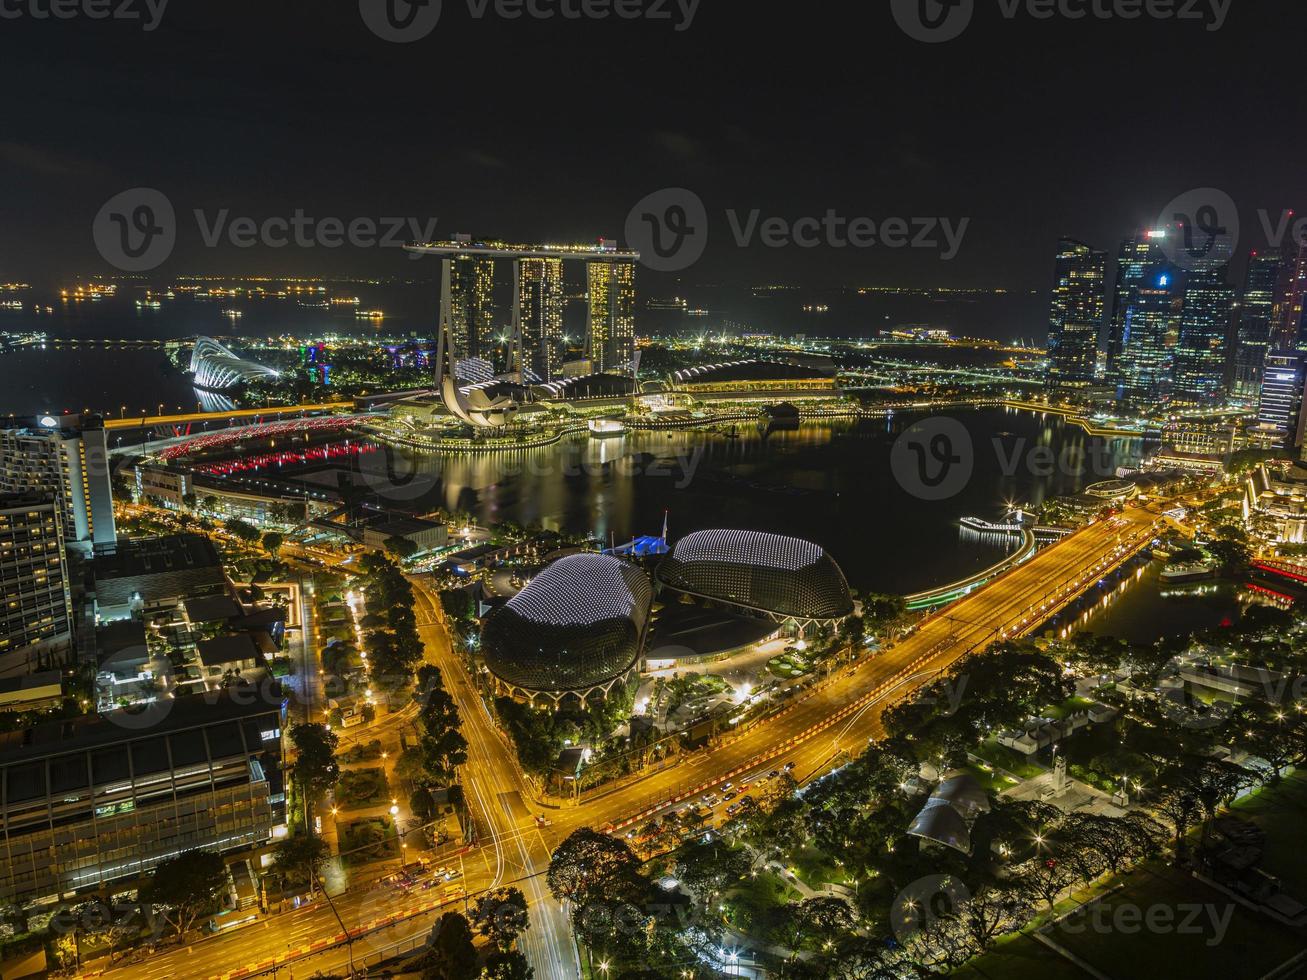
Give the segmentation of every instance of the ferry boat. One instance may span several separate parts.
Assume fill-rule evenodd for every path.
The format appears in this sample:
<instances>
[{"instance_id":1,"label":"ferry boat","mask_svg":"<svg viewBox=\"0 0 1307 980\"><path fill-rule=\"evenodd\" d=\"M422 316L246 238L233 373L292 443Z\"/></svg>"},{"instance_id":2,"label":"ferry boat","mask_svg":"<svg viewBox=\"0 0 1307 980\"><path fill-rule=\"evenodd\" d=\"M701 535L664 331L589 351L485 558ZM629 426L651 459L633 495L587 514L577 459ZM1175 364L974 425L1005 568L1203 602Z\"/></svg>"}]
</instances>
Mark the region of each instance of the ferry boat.
<instances>
[{"instance_id":1,"label":"ferry boat","mask_svg":"<svg viewBox=\"0 0 1307 980\"><path fill-rule=\"evenodd\" d=\"M1159 577L1164 582L1173 583L1203 580L1214 576L1216 569L1215 563L1208 561L1197 561L1181 564L1169 565L1162 570Z\"/></svg>"},{"instance_id":2,"label":"ferry boat","mask_svg":"<svg viewBox=\"0 0 1307 980\"><path fill-rule=\"evenodd\" d=\"M611 438L624 436L626 432L626 427L621 421L613 419L592 419L587 423L591 438Z\"/></svg>"}]
</instances>

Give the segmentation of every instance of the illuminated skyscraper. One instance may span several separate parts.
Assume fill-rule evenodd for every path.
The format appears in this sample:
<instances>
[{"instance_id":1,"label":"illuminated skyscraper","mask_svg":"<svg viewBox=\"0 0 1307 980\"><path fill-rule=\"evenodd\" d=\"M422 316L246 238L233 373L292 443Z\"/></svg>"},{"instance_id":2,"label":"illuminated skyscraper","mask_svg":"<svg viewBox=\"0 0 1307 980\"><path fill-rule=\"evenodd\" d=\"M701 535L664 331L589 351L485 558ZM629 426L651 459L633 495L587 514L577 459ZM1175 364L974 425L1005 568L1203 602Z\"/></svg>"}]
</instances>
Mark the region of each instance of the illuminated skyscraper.
<instances>
[{"instance_id":1,"label":"illuminated skyscraper","mask_svg":"<svg viewBox=\"0 0 1307 980\"><path fill-rule=\"evenodd\" d=\"M519 260L519 293L521 334L520 347L521 367L524 382L548 383L560 377L565 346L563 338L563 303L562 260L558 258L523 258Z\"/></svg>"},{"instance_id":2,"label":"illuminated skyscraper","mask_svg":"<svg viewBox=\"0 0 1307 980\"><path fill-rule=\"evenodd\" d=\"M1263 376L1259 394L1258 421L1261 426L1284 433L1286 444L1295 444L1301 439L1299 420L1302 408L1304 383L1303 370L1303 356L1295 351L1271 351L1265 358Z\"/></svg>"},{"instance_id":3,"label":"illuminated skyscraper","mask_svg":"<svg viewBox=\"0 0 1307 980\"><path fill-rule=\"evenodd\" d=\"M588 332L588 354L596 372L621 370L632 361L634 354L635 326L635 294L634 281L635 267L633 263L591 262L587 264L589 303Z\"/></svg>"},{"instance_id":4,"label":"illuminated skyscraper","mask_svg":"<svg viewBox=\"0 0 1307 980\"><path fill-rule=\"evenodd\" d=\"M1157 278L1168 266L1160 244L1166 233L1160 230L1143 233L1123 241L1118 252L1111 318L1108 329L1107 350L1107 375L1109 382L1119 385L1123 382L1120 363L1125 340L1127 314L1134 300L1134 290L1147 284L1155 287Z\"/></svg>"},{"instance_id":5,"label":"illuminated skyscraper","mask_svg":"<svg viewBox=\"0 0 1307 980\"><path fill-rule=\"evenodd\" d=\"M0 605L0 677L19 676L52 666L46 652L61 646L66 648L71 639L72 611L59 508L50 496L37 494L19 495L0 494L0 585L6 602Z\"/></svg>"},{"instance_id":6,"label":"illuminated skyscraper","mask_svg":"<svg viewBox=\"0 0 1307 980\"><path fill-rule=\"evenodd\" d=\"M1202 407L1218 405L1225 400L1227 393L1225 381L1227 342L1233 311L1234 291L1227 281L1228 262L1212 260L1201 262L1186 272L1179 339L1175 354L1171 401L1180 405Z\"/></svg>"},{"instance_id":7,"label":"illuminated skyscraper","mask_svg":"<svg viewBox=\"0 0 1307 980\"><path fill-rule=\"evenodd\" d=\"M1234 353L1234 377L1232 394L1237 398L1248 401L1258 398L1262 388L1263 366L1272 343L1275 298L1283 264L1283 255L1278 249L1252 252L1248 264L1240 309L1236 349Z\"/></svg>"},{"instance_id":8,"label":"illuminated skyscraper","mask_svg":"<svg viewBox=\"0 0 1307 980\"><path fill-rule=\"evenodd\" d=\"M1173 272L1156 272L1148 282L1134 284L1130 290L1130 299L1123 312L1123 334L1118 366L1120 392L1123 399L1139 408L1156 408L1166 404L1170 397L1174 355L1180 328L1182 294L1179 277Z\"/></svg>"},{"instance_id":9,"label":"illuminated skyscraper","mask_svg":"<svg viewBox=\"0 0 1307 980\"><path fill-rule=\"evenodd\" d=\"M1086 387L1093 383L1098 349L1098 338L1103 319L1106 254L1077 241L1065 239L1060 242L1056 262L1055 282L1050 313L1048 384L1050 388L1070 389Z\"/></svg>"},{"instance_id":10,"label":"illuminated skyscraper","mask_svg":"<svg viewBox=\"0 0 1307 980\"><path fill-rule=\"evenodd\" d=\"M1290 249L1282 264L1274 302L1273 314L1273 334L1270 342L1273 349L1286 351L1307 349L1307 333L1304 329L1304 300L1307 295L1307 243Z\"/></svg>"},{"instance_id":11,"label":"illuminated skyscraper","mask_svg":"<svg viewBox=\"0 0 1307 980\"><path fill-rule=\"evenodd\" d=\"M52 498L58 512L66 546L88 553L97 545L110 545L117 542L106 437L103 421L97 416L44 416L11 428L0 429L0 494L44 493Z\"/></svg>"},{"instance_id":12,"label":"illuminated skyscraper","mask_svg":"<svg viewBox=\"0 0 1307 980\"><path fill-rule=\"evenodd\" d=\"M451 335L454 361L470 358L492 359L495 344L494 321L494 260L483 256L459 255L452 259L451 304Z\"/></svg>"}]
</instances>

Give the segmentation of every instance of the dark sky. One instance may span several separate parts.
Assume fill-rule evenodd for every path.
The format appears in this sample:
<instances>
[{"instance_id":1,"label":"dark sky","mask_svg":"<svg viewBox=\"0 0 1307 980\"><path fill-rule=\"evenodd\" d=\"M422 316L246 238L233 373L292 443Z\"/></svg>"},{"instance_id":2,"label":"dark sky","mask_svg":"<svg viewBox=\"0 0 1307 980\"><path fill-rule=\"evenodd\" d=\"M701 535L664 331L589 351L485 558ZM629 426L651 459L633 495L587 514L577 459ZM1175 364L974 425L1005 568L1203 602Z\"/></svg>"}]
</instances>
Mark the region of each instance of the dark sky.
<instances>
[{"instance_id":1,"label":"dark sky","mask_svg":"<svg viewBox=\"0 0 1307 980\"><path fill-rule=\"evenodd\" d=\"M390 249L204 248L192 210L262 219L304 211L315 216L440 218L439 229L524 240L622 238L628 212L644 196L665 187L689 187L706 202L710 232L707 254L686 274L697 281L1047 287L1056 238L1069 233L1111 250L1126 231L1150 223L1169 200L1195 187L1219 187L1238 203L1243 223L1242 251L1263 241L1256 212L1302 205L1307 144L1298 43L1307 20L1301 0L1235 0L1220 31L1195 21L1003 18L999 0L977 0L973 21L959 39L937 45L912 40L896 25L887 0L869 2L704 0L686 31L667 21L473 19L466 0L446 0L440 24L421 42L390 44L368 31L355 0L171 0L154 32L131 20L35 20L26 11L49 0L2 0L22 17L0 20L0 78L5 93L0 147L0 280L111 272L92 242L91 223L106 200L130 187L153 186L169 196L179 216L179 243L160 273L405 274L414 267ZM770 216L944 217L971 222L956 259L942 262L939 249L740 248L732 238L726 210Z\"/></svg>"}]
</instances>

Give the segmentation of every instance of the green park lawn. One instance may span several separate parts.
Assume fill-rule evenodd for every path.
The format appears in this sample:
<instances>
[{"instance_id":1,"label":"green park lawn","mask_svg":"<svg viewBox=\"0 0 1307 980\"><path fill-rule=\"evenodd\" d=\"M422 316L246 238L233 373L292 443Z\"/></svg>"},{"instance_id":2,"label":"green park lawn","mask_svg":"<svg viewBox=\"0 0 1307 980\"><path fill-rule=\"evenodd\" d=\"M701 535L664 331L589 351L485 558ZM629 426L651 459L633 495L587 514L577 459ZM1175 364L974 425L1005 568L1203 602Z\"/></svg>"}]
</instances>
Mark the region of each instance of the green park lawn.
<instances>
[{"instance_id":1,"label":"green park lawn","mask_svg":"<svg viewBox=\"0 0 1307 980\"><path fill-rule=\"evenodd\" d=\"M1307 849L1302 845L1303 829L1307 822L1307 770L1299 770L1287 776L1275 787L1263 789L1237 802L1230 811L1241 818L1254 821L1266 834L1263 870L1281 879L1287 892L1298 900L1307 902Z\"/></svg>"},{"instance_id":2,"label":"green park lawn","mask_svg":"<svg viewBox=\"0 0 1307 980\"><path fill-rule=\"evenodd\" d=\"M1195 977L1257 977L1265 974L1298 953L1303 947L1292 931L1263 918L1183 872L1156 861L1147 863L1126 878L1123 887L1098 899L1113 910L1130 905L1146 912L1151 908L1168 909L1177 924L1187 915L1179 906L1201 905L1214 907L1220 916L1229 916L1228 930L1219 938L1205 911L1193 924L1197 934L1183 934L1174 928L1149 929L1140 922L1136 931L1116 928L1106 908L1102 916L1104 930L1095 929L1092 918L1063 919L1048 933L1051 939L1115 980L1151 980L1176 974L1179 964L1202 965Z\"/></svg>"},{"instance_id":3,"label":"green park lawn","mask_svg":"<svg viewBox=\"0 0 1307 980\"><path fill-rule=\"evenodd\" d=\"M971 753L994 766L1012 773L1023 779L1033 778L1047 772L1045 768L1027 760L1025 756L999 743L993 738L989 738Z\"/></svg>"},{"instance_id":4,"label":"green park lawn","mask_svg":"<svg viewBox=\"0 0 1307 980\"><path fill-rule=\"evenodd\" d=\"M962 980L1085 980L1086 974L1058 953L1028 934L1015 934L1001 939L990 949L952 974Z\"/></svg>"}]
</instances>

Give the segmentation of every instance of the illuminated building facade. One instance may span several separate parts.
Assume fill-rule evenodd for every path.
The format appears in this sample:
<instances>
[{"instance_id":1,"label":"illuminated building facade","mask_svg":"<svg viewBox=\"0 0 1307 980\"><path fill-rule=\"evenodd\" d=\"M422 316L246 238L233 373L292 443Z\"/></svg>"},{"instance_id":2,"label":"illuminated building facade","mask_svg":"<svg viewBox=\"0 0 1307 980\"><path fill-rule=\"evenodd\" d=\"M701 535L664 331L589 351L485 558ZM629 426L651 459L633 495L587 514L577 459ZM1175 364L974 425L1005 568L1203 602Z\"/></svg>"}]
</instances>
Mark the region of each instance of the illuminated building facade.
<instances>
[{"instance_id":1,"label":"illuminated building facade","mask_svg":"<svg viewBox=\"0 0 1307 980\"><path fill-rule=\"evenodd\" d=\"M44 416L14 428L0 429L0 494L42 493L52 497L58 510L65 544L87 553L96 545L112 545L116 536L106 438L103 422L98 416Z\"/></svg>"},{"instance_id":2,"label":"illuminated building facade","mask_svg":"<svg viewBox=\"0 0 1307 980\"><path fill-rule=\"evenodd\" d=\"M563 336L563 283L562 260L558 258L524 258L518 260L518 302L520 306L519 368L524 383L529 379L538 383L548 383L560 377L565 347Z\"/></svg>"},{"instance_id":3,"label":"illuminated building facade","mask_svg":"<svg viewBox=\"0 0 1307 980\"><path fill-rule=\"evenodd\" d=\"M588 354L595 372L600 373L627 369L634 357L635 327L635 267L633 263L589 262L587 266L589 304L588 331Z\"/></svg>"},{"instance_id":4,"label":"illuminated building facade","mask_svg":"<svg viewBox=\"0 0 1307 980\"><path fill-rule=\"evenodd\" d=\"M1232 393L1235 397L1250 402L1259 397L1262 389L1263 367L1272 343L1276 292L1284 263L1281 251L1272 249L1251 253L1247 267L1240 309Z\"/></svg>"},{"instance_id":5,"label":"illuminated building facade","mask_svg":"<svg viewBox=\"0 0 1307 980\"><path fill-rule=\"evenodd\" d=\"M1180 277L1174 272L1157 272L1146 284L1132 285L1124 316L1121 350L1117 365L1119 394L1122 399L1140 408L1161 407L1170 400L1174 352L1178 339L1183 295L1180 289Z\"/></svg>"},{"instance_id":6,"label":"illuminated building facade","mask_svg":"<svg viewBox=\"0 0 1307 980\"><path fill-rule=\"evenodd\" d=\"M1175 355L1172 388L1172 403L1183 406L1210 407L1222 403L1226 397L1227 338L1233 310L1234 291L1227 281L1228 263L1221 261L1206 261L1186 272L1179 337Z\"/></svg>"},{"instance_id":7,"label":"illuminated building facade","mask_svg":"<svg viewBox=\"0 0 1307 980\"><path fill-rule=\"evenodd\" d=\"M1055 267L1055 282L1050 313L1048 384L1050 388L1065 389L1086 388L1094 382L1099 337L1104 311L1104 294L1106 254L1081 242L1065 239L1060 242Z\"/></svg>"},{"instance_id":8,"label":"illuminated building facade","mask_svg":"<svg viewBox=\"0 0 1307 980\"><path fill-rule=\"evenodd\" d=\"M1263 376L1259 391L1258 422L1260 427L1281 434L1286 445L1295 445L1301 442L1300 416L1302 409L1304 383L1303 370L1303 355L1295 351L1275 351L1266 355Z\"/></svg>"},{"instance_id":9,"label":"illuminated building facade","mask_svg":"<svg viewBox=\"0 0 1307 980\"><path fill-rule=\"evenodd\" d=\"M1118 251L1111 317L1108 329L1107 352L1107 376L1110 383L1119 386L1122 382L1122 360L1127 334L1127 319L1131 309L1136 303L1136 291L1141 288L1150 288L1156 283L1157 277L1167 269L1167 262L1159 244L1167 232L1160 230L1143 233L1123 241Z\"/></svg>"},{"instance_id":10,"label":"illuminated building facade","mask_svg":"<svg viewBox=\"0 0 1307 980\"><path fill-rule=\"evenodd\" d=\"M1307 345L1307 333L1304 329L1304 299L1307 295L1307 242L1291 249L1282 264L1273 310L1274 330L1270 345L1277 350L1303 350Z\"/></svg>"},{"instance_id":11,"label":"illuminated building facade","mask_svg":"<svg viewBox=\"0 0 1307 980\"><path fill-rule=\"evenodd\" d=\"M661 588L803 629L818 623L836 624L853 612L853 602L842 570L820 546L800 539L764 532L725 529L694 532L680 540L655 571Z\"/></svg>"},{"instance_id":12,"label":"illuminated building facade","mask_svg":"<svg viewBox=\"0 0 1307 980\"><path fill-rule=\"evenodd\" d=\"M635 676L644 647L652 602L652 588L646 575L638 568L614 556L585 553L561 557L487 619L481 644L497 692L536 706L586 708Z\"/></svg>"},{"instance_id":13,"label":"illuminated building facade","mask_svg":"<svg viewBox=\"0 0 1307 980\"><path fill-rule=\"evenodd\" d=\"M0 908L28 906L135 877L184 851L198 848L228 853L268 843L286 823L282 763L283 703L267 704L256 695L210 697L195 695L155 702L136 716L120 712L45 723L31 730L0 734Z\"/></svg>"},{"instance_id":14,"label":"illuminated building facade","mask_svg":"<svg viewBox=\"0 0 1307 980\"><path fill-rule=\"evenodd\" d=\"M450 329L454 361L477 358L493 361L496 347L494 324L494 260L485 256L459 255L452 258L451 324Z\"/></svg>"},{"instance_id":15,"label":"illuminated building facade","mask_svg":"<svg viewBox=\"0 0 1307 980\"><path fill-rule=\"evenodd\" d=\"M0 677L22 675L49 666L43 656L47 651L68 646L71 639L72 610L59 513L51 498L45 495L0 496Z\"/></svg>"}]
</instances>

